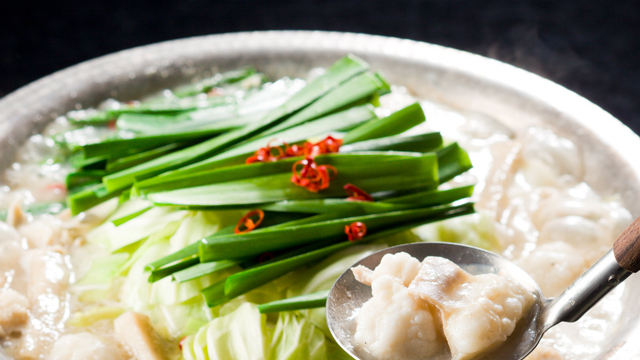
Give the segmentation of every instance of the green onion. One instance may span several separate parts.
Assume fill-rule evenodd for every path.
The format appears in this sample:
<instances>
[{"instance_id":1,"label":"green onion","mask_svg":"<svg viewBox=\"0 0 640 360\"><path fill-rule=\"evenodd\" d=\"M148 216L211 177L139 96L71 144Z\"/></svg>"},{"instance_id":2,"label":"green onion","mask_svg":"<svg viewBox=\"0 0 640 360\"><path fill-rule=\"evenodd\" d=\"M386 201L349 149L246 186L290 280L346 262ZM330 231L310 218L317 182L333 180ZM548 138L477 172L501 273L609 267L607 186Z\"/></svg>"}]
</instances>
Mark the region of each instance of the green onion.
<instances>
[{"instance_id":1,"label":"green onion","mask_svg":"<svg viewBox=\"0 0 640 360\"><path fill-rule=\"evenodd\" d=\"M108 157L104 156L87 159L84 158L83 154L79 152L79 153L72 155L69 160L71 166L77 170L104 170L108 161Z\"/></svg>"},{"instance_id":2,"label":"green onion","mask_svg":"<svg viewBox=\"0 0 640 360\"><path fill-rule=\"evenodd\" d=\"M189 257L197 255L201 241L198 241L176 252L166 256L149 264L145 268L146 271L152 271L158 269L174 262L183 260ZM301 217L308 216L304 214L265 212L265 218L258 228L276 227L280 224L296 223ZM230 226L216 232L214 235L225 235L234 233L235 226Z\"/></svg>"},{"instance_id":3,"label":"green onion","mask_svg":"<svg viewBox=\"0 0 640 360\"><path fill-rule=\"evenodd\" d=\"M187 145L183 143L174 143L156 148L113 160L107 160L106 169L108 173L117 172L148 161L167 154L185 147Z\"/></svg>"},{"instance_id":4,"label":"green onion","mask_svg":"<svg viewBox=\"0 0 640 360\"><path fill-rule=\"evenodd\" d=\"M290 181L291 177L290 173L270 175L215 184L148 194L146 198L158 205L176 205L197 208L259 204L288 200L312 199L344 196L343 186L348 183L353 183L369 192L396 190L431 189L437 186L437 162L435 156L428 154L408 157L398 155L396 161L389 161L382 166L371 167L366 161L376 162L376 157L363 155L361 163L350 166L337 167L341 170L328 188L316 193L295 185ZM328 160L337 160L343 157L358 156L354 154L322 158ZM393 155L380 155L379 159L386 157Z\"/></svg>"},{"instance_id":5,"label":"green onion","mask_svg":"<svg viewBox=\"0 0 640 360\"><path fill-rule=\"evenodd\" d=\"M85 170L83 171L78 171L68 174L66 178L65 183L66 187L69 192L74 192L81 188L91 185L100 184L100 180L107 172L103 170Z\"/></svg>"},{"instance_id":6,"label":"green onion","mask_svg":"<svg viewBox=\"0 0 640 360\"><path fill-rule=\"evenodd\" d=\"M442 184L465 172L470 169L471 169L472 165L468 155L457 143L453 143L437 151L438 161L439 167L438 165L439 182Z\"/></svg>"},{"instance_id":7,"label":"green onion","mask_svg":"<svg viewBox=\"0 0 640 360\"><path fill-rule=\"evenodd\" d=\"M245 142L233 147L222 153L204 161L197 163L174 172L171 176L176 176L182 174L206 170L232 163L244 162L246 158L259 149L266 146L272 140L278 140L292 144L301 142L311 137L320 135L346 127L363 123L376 118L375 114L369 104L352 108L322 118L309 123L304 124Z\"/></svg>"},{"instance_id":8,"label":"green onion","mask_svg":"<svg viewBox=\"0 0 640 360\"><path fill-rule=\"evenodd\" d=\"M323 290L317 292L303 295L280 300L258 305L258 309L261 314L277 312L298 310L325 307L329 291L330 290Z\"/></svg>"},{"instance_id":9,"label":"green onion","mask_svg":"<svg viewBox=\"0 0 640 360\"><path fill-rule=\"evenodd\" d=\"M346 107L352 106L356 103L361 102L376 93L385 93L389 92L389 85L378 75L370 72L366 72L351 79L328 93L309 106L277 125L266 131L262 136L267 136L332 113Z\"/></svg>"},{"instance_id":10,"label":"green onion","mask_svg":"<svg viewBox=\"0 0 640 360\"><path fill-rule=\"evenodd\" d=\"M221 261L204 263L200 263L189 268L176 272L172 275L174 280L180 283L195 279L212 273L221 270L236 266L239 262L226 260Z\"/></svg>"},{"instance_id":11,"label":"green onion","mask_svg":"<svg viewBox=\"0 0 640 360\"><path fill-rule=\"evenodd\" d=\"M473 191L473 185L444 190L433 190L421 192L400 197L386 199L378 202L352 201L344 199L325 199L303 200L288 200L263 206L263 210L307 213L354 214L363 215L405 210L413 208L441 205L447 204L471 196Z\"/></svg>"},{"instance_id":12,"label":"green onion","mask_svg":"<svg viewBox=\"0 0 640 360\"><path fill-rule=\"evenodd\" d=\"M281 276L282 276L295 269L308 264L313 263L345 248L352 246L352 242L344 241L337 244L332 245L313 251L279 261L248 269L232 275L226 279L224 290L226 296L234 298L256 288Z\"/></svg>"},{"instance_id":13,"label":"green onion","mask_svg":"<svg viewBox=\"0 0 640 360\"><path fill-rule=\"evenodd\" d=\"M151 149L168 144L176 142L184 142L188 141L192 143L196 143L213 136L217 135L226 130L213 126L187 131L144 135L140 135L130 138L113 138L105 140L101 142L84 145L81 148L87 158L101 156L110 154L114 152L126 150L133 148L146 149Z\"/></svg>"},{"instance_id":14,"label":"green onion","mask_svg":"<svg viewBox=\"0 0 640 360\"><path fill-rule=\"evenodd\" d=\"M161 157L123 171L109 175L103 178L103 182L108 189L112 190L121 189L129 186L136 180L143 180L158 174L200 161L228 147L264 130L284 117L308 105L341 83L366 70L366 65L360 60L352 56L348 56L341 59L328 69L326 74L316 79L294 95L284 104L270 112L264 119L229 132L194 146Z\"/></svg>"},{"instance_id":15,"label":"green onion","mask_svg":"<svg viewBox=\"0 0 640 360\"><path fill-rule=\"evenodd\" d=\"M214 88L222 85L235 83L257 73L256 69L251 67L242 69L234 70L218 74L212 77L204 79L194 84L181 87L173 92L174 96L181 98L208 92Z\"/></svg>"},{"instance_id":16,"label":"green onion","mask_svg":"<svg viewBox=\"0 0 640 360\"><path fill-rule=\"evenodd\" d=\"M189 115L198 112L198 111L173 116L169 116L150 114L124 114L119 117L117 121L117 125L119 129L132 131L137 133L148 134L156 134L161 133L166 134L174 132L183 132L206 128L210 130L216 129L220 132L231 130L259 120L267 113L265 112L259 112L253 113L243 116L232 116L233 112L227 117L220 119L203 119L193 120L189 118Z\"/></svg>"},{"instance_id":17,"label":"green onion","mask_svg":"<svg viewBox=\"0 0 640 360\"><path fill-rule=\"evenodd\" d=\"M152 208L152 206L148 206L148 207L143 208L132 213L114 220L111 222L116 226L118 226L125 223L130 220L144 213Z\"/></svg>"},{"instance_id":18,"label":"green onion","mask_svg":"<svg viewBox=\"0 0 640 360\"><path fill-rule=\"evenodd\" d=\"M393 113L387 117L368 122L346 133L343 139L345 144L391 136L399 134L425 121L425 115L419 103L415 103Z\"/></svg>"},{"instance_id":19,"label":"green onion","mask_svg":"<svg viewBox=\"0 0 640 360\"><path fill-rule=\"evenodd\" d=\"M379 229L414 220L433 217L437 218L451 212L455 212L461 209L466 209L466 205L458 206L443 206L378 214L351 217L296 226L260 229L245 234L223 235L215 235L205 238L199 248L199 255L202 262L216 261L226 259L236 259L259 255L266 252L270 252L308 244L321 239L336 236L344 236L344 227L354 222L362 222L366 225L369 232L374 232Z\"/></svg>"},{"instance_id":20,"label":"green onion","mask_svg":"<svg viewBox=\"0 0 640 360\"><path fill-rule=\"evenodd\" d=\"M132 105L122 104L117 108L107 110L106 113L112 117L116 117L121 114L128 113L163 113L174 114L187 111L204 108L227 105L236 103L237 99L233 96L220 96L218 97L211 97L201 98L197 97L179 98L167 98L160 101L137 103Z\"/></svg>"},{"instance_id":21,"label":"green onion","mask_svg":"<svg viewBox=\"0 0 640 360\"><path fill-rule=\"evenodd\" d=\"M149 277L148 282L155 282L182 270L189 269L200 264L200 263L198 258L191 258L170 266L155 270L152 271Z\"/></svg>"},{"instance_id":22,"label":"green onion","mask_svg":"<svg viewBox=\"0 0 640 360\"><path fill-rule=\"evenodd\" d=\"M345 248L389 236L426 223L463 215L473 212L473 206L470 202L456 207L446 207L427 215L400 223L395 226L383 227L378 231L372 230L373 234L367 236L362 240L355 242L344 241L313 251L248 269L235 274L222 281L202 290L204 296L208 306L213 307L245 293L300 267L317 261Z\"/></svg>"},{"instance_id":23,"label":"green onion","mask_svg":"<svg viewBox=\"0 0 640 360\"><path fill-rule=\"evenodd\" d=\"M122 193L124 189L112 191L108 191L104 185L100 184L91 185L75 193L69 195L67 199L68 207L70 208L73 215L77 215L81 212L91 208L105 201L118 196Z\"/></svg>"},{"instance_id":24,"label":"green onion","mask_svg":"<svg viewBox=\"0 0 640 360\"><path fill-rule=\"evenodd\" d=\"M409 137L403 137L393 136L357 142L341 146L339 151L343 153L369 151L395 151L418 152L427 152L435 150L441 147L443 142L442 137L439 133L427 133Z\"/></svg>"}]
</instances>

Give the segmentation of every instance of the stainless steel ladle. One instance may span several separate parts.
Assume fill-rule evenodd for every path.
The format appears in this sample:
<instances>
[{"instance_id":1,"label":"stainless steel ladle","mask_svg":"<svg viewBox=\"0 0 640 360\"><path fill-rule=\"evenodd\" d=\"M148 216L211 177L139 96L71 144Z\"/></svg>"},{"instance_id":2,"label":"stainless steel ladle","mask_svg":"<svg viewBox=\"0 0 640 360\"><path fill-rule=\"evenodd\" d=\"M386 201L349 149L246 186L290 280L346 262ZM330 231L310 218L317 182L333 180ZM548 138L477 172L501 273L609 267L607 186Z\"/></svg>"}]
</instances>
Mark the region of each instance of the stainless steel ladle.
<instances>
[{"instance_id":1,"label":"stainless steel ladle","mask_svg":"<svg viewBox=\"0 0 640 360\"><path fill-rule=\"evenodd\" d=\"M373 269L378 265L384 255L405 252L420 260L428 256L439 256L449 259L474 275L482 273L494 273L510 277L536 295L536 301L527 316L520 320L515 330L504 343L497 348L478 357L477 359L523 359L535 348L546 331L561 322L575 322L604 296L633 273L640 270L640 218L637 218L617 239L612 249L582 275L559 296L553 299L544 298L538 285L527 273L509 261L496 254L474 247L450 243L418 243L402 245L382 250L363 259L353 266L361 265ZM372 356L355 348L354 336L356 327L354 316L356 310L372 297L370 287L355 280L351 270L347 270L336 282L329 293L326 309L327 322L334 337L341 347L356 359L365 360L374 360Z\"/></svg>"}]
</instances>

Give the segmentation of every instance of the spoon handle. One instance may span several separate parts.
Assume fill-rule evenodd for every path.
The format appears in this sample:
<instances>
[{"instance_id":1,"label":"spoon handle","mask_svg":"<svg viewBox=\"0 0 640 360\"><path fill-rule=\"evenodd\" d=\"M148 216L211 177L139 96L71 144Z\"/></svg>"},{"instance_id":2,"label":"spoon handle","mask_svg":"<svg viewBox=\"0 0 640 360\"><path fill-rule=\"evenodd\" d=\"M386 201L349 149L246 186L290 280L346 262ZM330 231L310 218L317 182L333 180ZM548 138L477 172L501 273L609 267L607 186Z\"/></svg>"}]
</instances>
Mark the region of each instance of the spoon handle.
<instances>
[{"instance_id":1,"label":"spoon handle","mask_svg":"<svg viewBox=\"0 0 640 360\"><path fill-rule=\"evenodd\" d=\"M613 250L616 260L621 267L628 271L635 273L640 270L640 241L638 241L640 237L640 216L619 236L613 246Z\"/></svg>"}]
</instances>

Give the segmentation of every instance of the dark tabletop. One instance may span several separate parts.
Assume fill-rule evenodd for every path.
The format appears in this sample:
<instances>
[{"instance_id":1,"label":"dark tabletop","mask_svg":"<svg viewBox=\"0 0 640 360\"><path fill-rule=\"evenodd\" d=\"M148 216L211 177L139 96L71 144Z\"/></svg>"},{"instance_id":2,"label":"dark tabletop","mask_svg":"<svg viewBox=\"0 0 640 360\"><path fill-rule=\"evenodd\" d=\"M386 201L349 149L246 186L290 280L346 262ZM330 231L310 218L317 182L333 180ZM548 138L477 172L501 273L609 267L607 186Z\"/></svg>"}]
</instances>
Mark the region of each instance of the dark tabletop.
<instances>
[{"instance_id":1,"label":"dark tabletop","mask_svg":"<svg viewBox=\"0 0 640 360\"><path fill-rule=\"evenodd\" d=\"M129 1L120 5L99 1L67 1L35 2L12 0L0 4L0 96L50 73L89 59L127 48L167 40L200 35L251 30L282 30L291 29L348 31L392 36L424 41L464 50L504 61L538 74L577 92L605 109L640 134L640 1L616 0L491 1L471 0L394 1L388 0L350 1L254 1L246 0L224 1L186 0L172 2L164 1Z\"/></svg>"}]
</instances>

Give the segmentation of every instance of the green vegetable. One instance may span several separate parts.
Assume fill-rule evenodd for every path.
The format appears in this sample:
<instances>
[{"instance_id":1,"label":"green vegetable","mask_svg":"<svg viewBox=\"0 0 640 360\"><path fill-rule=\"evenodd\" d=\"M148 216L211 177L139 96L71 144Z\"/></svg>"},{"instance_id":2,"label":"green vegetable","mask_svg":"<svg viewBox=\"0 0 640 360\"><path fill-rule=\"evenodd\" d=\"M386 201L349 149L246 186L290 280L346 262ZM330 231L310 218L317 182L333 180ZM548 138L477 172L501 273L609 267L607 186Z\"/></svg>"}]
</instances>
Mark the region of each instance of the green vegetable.
<instances>
[{"instance_id":1,"label":"green vegetable","mask_svg":"<svg viewBox=\"0 0 640 360\"><path fill-rule=\"evenodd\" d=\"M328 290L324 290L318 292L271 302L257 306L261 314L268 313L287 311L306 309L321 307L325 307L329 292Z\"/></svg>"},{"instance_id":2,"label":"green vegetable","mask_svg":"<svg viewBox=\"0 0 640 360\"><path fill-rule=\"evenodd\" d=\"M235 266L239 263L235 261L226 260L222 260L222 261L203 263L198 264L183 270L173 273L173 279L178 282L184 282L200 277L210 274L214 272ZM200 260L196 258L198 261Z\"/></svg>"},{"instance_id":3,"label":"green vegetable","mask_svg":"<svg viewBox=\"0 0 640 360\"><path fill-rule=\"evenodd\" d=\"M293 200L288 200L263 206L263 210L309 213L353 214L372 214L395 211L405 210L413 208L446 204L471 196L473 189L473 185L445 190L431 190L394 198L389 198L382 201L373 202L351 201L344 199Z\"/></svg>"},{"instance_id":4,"label":"green vegetable","mask_svg":"<svg viewBox=\"0 0 640 360\"><path fill-rule=\"evenodd\" d=\"M347 81L325 95L309 106L277 125L264 132L262 136L268 136L326 115L361 102L376 93L385 93L389 92L389 85L378 74L374 74L370 72L365 72ZM350 125L345 124L344 129Z\"/></svg>"},{"instance_id":5,"label":"green vegetable","mask_svg":"<svg viewBox=\"0 0 640 360\"><path fill-rule=\"evenodd\" d=\"M258 287L304 265L316 262L338 251L362 242L368 242L407 230L418 225L470 213L474 210L472 204L462 204L464 205L430 208L412 212L401 212L379 215L351 218L294 227L273 230L268 245L263 241L255 241L260 235L248 240L212 238L204 239L205 243L200 245L200 255L201 261L215 261L218 257L233 258L240 254L244 256L253 255L274 250L278 246L283 247L287 246L307 244L312 241L334 237L338 239L343 238L341 242L318 249L241 271L220 282L202 290L205 300L210 307L218 305ZM367 235L364 241L354 242L344 241L344 226L360 220L367 225ZM297 235L307 229L307 237L302 238ZM228 244L233 244L237 248L233 249ZM246 235L257 234L257 230Z\"/></svg>"},{"instance_id":6,"label":"green vegetable","mask_svg":"<svg viewBox=\"0 0 640 360\"><path fill-rule=\"evenodd\" d=\"M130 113L156 113L173 114L181 112L204 108L227 105L236 103L237 99L233 96L221 96L217 97L211 97L201 98L197 97L175 98L162 99L162 101L135 103L130 105L121 103L117 108L106 110L107 116L116 117L121 114Z\"/></svg>"},{"instance_id":7,"label":"green vegetable","mask_svg":"<svg viewBox=\"0 0 640 360\"><path fill-rule=\"evenodd\" d=\"M468 154L462 149L461 149L457 143L453 143L437 151L438 161L439 167L438 165L439 182L444 183L465 172L472 167Z\"/></svg>"},{"instance_id":8,"label":"green vegetable","mask_svg":"<svg viewBox=\"0 0 640 360\"><path fill-rule=\"evenodd\" d=\"M69 192L74 192L88 185L100 184L102 177L107 173L103 170L83 170L75 172L67 174L65 183L66 187Z\"/></svg>"},{"instance_id":9,"label":"green vegetable","mask_svg":"<svg viewBox=\"0 0 640 360\"><path fill-rule=\"evenodd\" d=\"M177 261L180 261L198 254L200 242L196 242L155 261L149 264L145 268L146 271L154 271ZM275 227L279 224L297 223L296 219L298 219L305 214L288 213L284 214L265 212L265 218L259 228L266 228L271 226ZM235 224L224 228L214 233L216 235L234 234ZM237 212L236 221L240 218L241 214Z\"/></svg>"},{"instance_id":10,"label":"green vegetable","mask_svg":"<svg viewBox=\"0 0 640 360\"><path fill-rule=\"evenodd\" d=\"M196 110L196 111L184 113L176 116L171 116L151 114L124 114L118 117L117 125L119 129L132 131L141 134L168 134L176 132L181 132L194 131L200 129L205 129L222 132L237 128L259 120L265 115L264 111L252 113L242 116L235 115L238 111L226 111L227 116L223 117L218 115L219 119L215 118L191 119L191 117L204 110ZM227 106L216 108L226 110Z\"/></svg>"},{"instance_id":11,"label":"green vegetable","mask_svg":"<svg viewBox=\"0 0 640 360\"><path fill-rule=\"evenodd\" d=\"M252 256L256 256L266 252L274 251L307 244L326 238L335 237L344 237L344 227L354 222L363 222L367 227L367 231L371 234L383 229L420 219L439 220L446 218L451 214L457 214L473 209L467 204L455 206L444 206L379 214L350 217L296 226L267 228L242 234L212 236L205 238L200 246L199 255L202 262L214 261L226 259L237 259Z\"/></svg>"},{"instance_id":12,"label":"green vegetable","mask_svg":"<svg viewBox=\"0 0 640 360\"><path fill-rule=\"evenodd\" d=\"M435 150L441 147L443 142L440 133L426 133L414 136L406 137L392 136L356 142L341 146L340 151L342 153L373 151L394 151L417 152L427 152Z\"/></svg>"},{"instance_id":13,"label":"green vegetable","mask_svg":"<svg viewBox=\"0 0 640 360\"><path fill-rule=\"evenodd\" d=\"M152 149L169 144L177 142L184 142L197 143L205 139L208 139L228 129L221 129L215 126L206 126L201 128L179 132L164 133L145 135L139 135L128 139L120 138L107 139L101 142L89 144L81 146L82 150L87 158L96 157L106 155L116 151L121 151L133 148L148 149Z\"/></svg>"},{"instance_id":14,"label":"green vegetable","mask_svg":"<svg viewBox=\"0 0 640 360\"><path fill-rule=\"evenodd\" d=\"M117 172L154 159L172 152L183 148L187 146L185 143L174 143L162 146L135 154L120 158L106 161L106 171L109 173Z\"/></svg>"},{"instance_id":15,"label":"green vegetable","mask_svg":"<svg viewBox=\"0 0 640 360\"><path fill-rule=\"evenodd\" d=\"M212 77L204 79L192 85L187 85L177 89L172 93L177 97L182 98L208 92L214 88L222 85L235 83L257 73L256 69L251 67L242 69L234 70L218 74Z\"/></svg>"},{"instance_id":16,"label":"green vegetable","mask_svg":"<svg viewBox=\"0 0 640 360\"><path fill-rule=\"evenodd\" d=\"M394 113L387 117L368 122L346 133L345 137L343 138L344 144L350 144L356 142L387 137L399 134L425 121L425 116L421 107L417 102Z\"/></svg>"},{"instance_id":17,"label":"green vegetable","mask_svg":"<svg viewBox=\"0 0 640 360\"><path fill-rule=\"evenodd\" d=\"M335 347L313 323L300 314L286 313L280 314L273 330L268 329L266 322L266 315L261 315L255 305L248 303L243 303L232 311L213 320L199 330L195 335L189 336L182 342L184 360L217 359L276 360L291 360L295 359L316 360L347 360L348 356Z\"/></svg>"},{"instance_id":18,"label":"green vegetable","mask_svg":"<svg viewBox=\"0 0 640 360\"><path fill-rule=\"evenodd\" d=\"M125 189L121 189L112 191L108 191L104 185L100 184L93 185L90 185L75 193L69 195L67 199L67 203L73 215L77 215L81 212L91 208L108 200L119 196Z\"/></svg>"},{"instance_id":19,"label":"green vegetable","mask_svg":"<svg viewBox=\"0 0 640 360\"><path fill-rule=\"evenodd\" d=\"M147 198L158 205L177 205L195 208L261 204L286 200L294 200L313 199L345 196L343 186L348 183L354 183L371 193L379 191L429 189L437 186L437 162L435 156L427 154L414 156L371 154L349 154L323 157L323 163L318 157L318 164L328 163L339 169L338 174L328 188L316 193L309 191L305 188L297 186L291 182L291 173L276 174L188 188L148 194ZM352 162L353 166L339 166L338 164L348 162ZM371 167L371 163L385 164L383 166Z\"/></svg>"},{"instance_id":20,"label":"green vegetable","mask_svg":"<svg viewBox=\"0 0 640 360\"><path fill-rule=\"evenodd\" d=\"M143 180L161 173L194 163L205 159L210 156L220 152L226 148L250 137L258 134L288 115L308 105L341 83L366 70L366 64L351 55L343 58L330 67L325 75L318 78L295 94L284 104L268 113L262 120L247 125L196 145L107 176L103 178L103 182L109 190L121 189L129 186L136 180Z\"/></svg>"},{"instance_id":21,"label":"green vegetable","mask_svg":"<svg viewBox=\"0 0 640 360\"><path fill-rule=\"evenodd\" d=\"M375 114L370 106L365 105L351 108L310 122L275 133L250 140L233 147L224 152L204 161L197 163L174 172L169 176L174 176L202 171L228 164L242 163L257 150L267 145L270 141L275 139L292 144L302 142L311 137L321 135L333 131L363 123L376 118Z\"/></svg>"}]
</instances>

